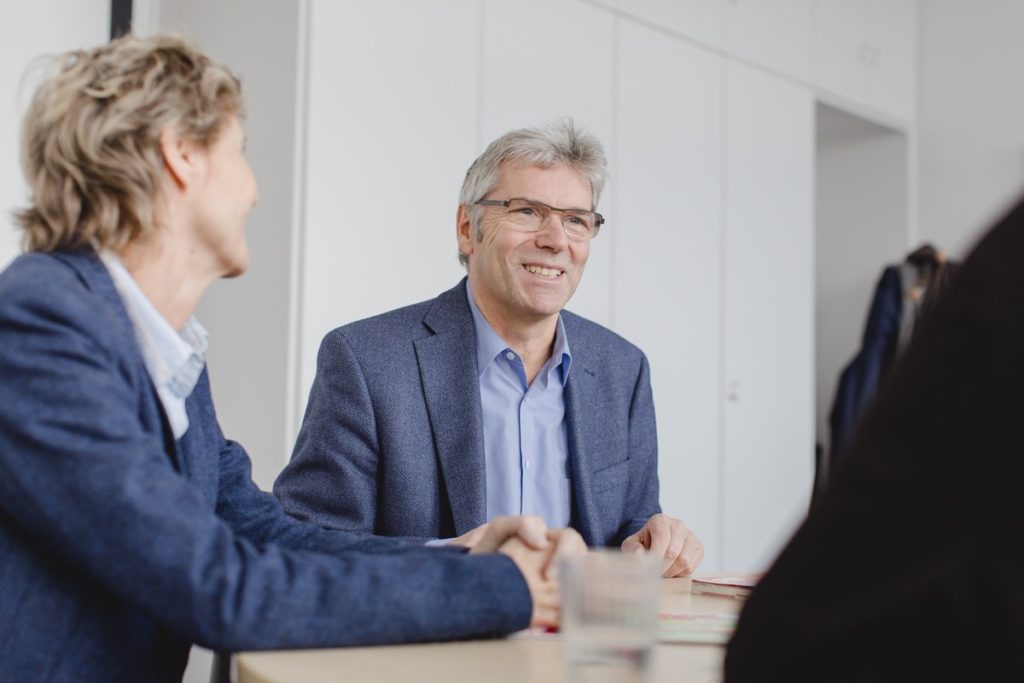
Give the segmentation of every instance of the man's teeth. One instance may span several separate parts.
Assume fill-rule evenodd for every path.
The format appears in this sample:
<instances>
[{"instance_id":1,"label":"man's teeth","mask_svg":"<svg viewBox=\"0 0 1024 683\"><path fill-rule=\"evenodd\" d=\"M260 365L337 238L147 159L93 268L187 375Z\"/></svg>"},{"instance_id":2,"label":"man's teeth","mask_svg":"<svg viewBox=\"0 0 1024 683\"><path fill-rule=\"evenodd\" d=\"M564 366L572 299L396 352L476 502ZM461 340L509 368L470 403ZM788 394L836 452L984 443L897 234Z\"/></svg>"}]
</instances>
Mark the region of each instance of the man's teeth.
<instances>
[{"instance_id":1,"label":"man's teeth","mask_svg":"<svg viewBox=\"0 0 1024 683\"><path fill-rule=\"evenodd\" d=\"M562 271L558 269L553 269L530 265L524 266L528 272L546 277L557 277L561 275Z\"/></svg>"}]
</instances>

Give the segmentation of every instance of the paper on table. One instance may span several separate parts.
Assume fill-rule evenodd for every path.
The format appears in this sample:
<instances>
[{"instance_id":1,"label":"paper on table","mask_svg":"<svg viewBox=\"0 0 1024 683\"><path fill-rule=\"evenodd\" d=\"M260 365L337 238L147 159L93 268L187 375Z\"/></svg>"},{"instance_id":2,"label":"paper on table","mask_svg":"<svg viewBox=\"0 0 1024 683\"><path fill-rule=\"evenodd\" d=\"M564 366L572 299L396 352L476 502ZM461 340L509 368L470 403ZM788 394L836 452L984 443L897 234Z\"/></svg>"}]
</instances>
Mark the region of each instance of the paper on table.
<instances>
[{"instance_id":1,"label":"paper on table","mask_svg":"<svg viewBox=\"0 0 1024 683\"><path fill-rule=\"evenodd\" d=\"M687 614L662 612L658 616L658 626L657 641L664 643L682 643L719 645L727 643L736 626L738 615L725 613L703 614ZM511 634L511 638L537 639L560 638L561 634L558 629L537 628L533 627Z\"/></svg>"},{"instance_id":2,"label":"paper on table","mask_svg":"<svg viewBox=\"0 0 1024 683\"><path fill-rule=\"evenodd\" d=\"M742 575L693 577L691 584L691 592L695 594L705 594L724 595L739 598L746 598L761 578L761 574L746 574Z\"/></svg>"},{"instance_id":3,"label":"paper on table","mask_svg":"<svg viewBox=\"0 0 1024 683\"><path fill-rule=\"evenodd\" d=\"M726 644L734 632L738 618L737 614L726 613L716 614L692 614L660 613L659 618L658 641L665 643Z\"/></svg>"}]
</instances>

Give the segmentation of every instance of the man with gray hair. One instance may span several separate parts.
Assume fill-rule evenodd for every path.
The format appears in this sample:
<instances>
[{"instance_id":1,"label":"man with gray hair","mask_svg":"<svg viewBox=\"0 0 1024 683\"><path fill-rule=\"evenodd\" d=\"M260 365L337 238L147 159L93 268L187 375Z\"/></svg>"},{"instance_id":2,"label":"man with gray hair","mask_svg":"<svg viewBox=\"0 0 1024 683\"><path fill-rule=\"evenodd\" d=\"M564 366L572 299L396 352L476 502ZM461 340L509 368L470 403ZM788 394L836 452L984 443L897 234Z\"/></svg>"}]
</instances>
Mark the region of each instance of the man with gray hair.
<instances>
[{"instance_id":1,"label":"man with gray hair","mask_svg":"<svg viewBox=\"0 0 1024 683\"><path fill-rule=\"evenodd\" d=\"M460 194L456 230L460 258L469 276L438 298L338 328L325 336L319 353L317 373L293 457L273 488L290 514L329 527L474 545L489 520L504 514L537 514L551 527L575 526L589 545L645 549L663 556L665 576L692 574L703 558L703 545L682 522L659 512L655 422L647 359L639 349L601 326L562 310L580 282L592 242L605 220L595 209L606 178L606 158L600 142L567 120L543 128L515 130L495 140L469 168Z\"/></svg>"}]
</instances>

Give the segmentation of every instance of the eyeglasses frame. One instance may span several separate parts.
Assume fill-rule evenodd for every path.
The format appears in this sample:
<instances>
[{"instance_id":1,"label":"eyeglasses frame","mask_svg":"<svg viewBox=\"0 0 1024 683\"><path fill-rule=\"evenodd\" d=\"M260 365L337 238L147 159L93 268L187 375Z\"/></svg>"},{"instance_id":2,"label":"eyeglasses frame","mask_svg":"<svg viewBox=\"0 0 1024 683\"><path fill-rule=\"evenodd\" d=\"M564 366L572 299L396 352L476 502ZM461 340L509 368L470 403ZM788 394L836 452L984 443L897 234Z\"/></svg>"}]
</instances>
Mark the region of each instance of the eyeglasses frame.
<instances>
[{"instance_id":1,"label":"eyeglasses frame","mask_svg":"<svg viewBox=\"0 0 1024 683\"><path fill-rule=\"evenodd\" d=\"M545 207L550 212L564 214L574 212L585 212L592 213L595 217L595 222L589 239L593 239L600 233L600 228L606 221L602 214L592 210L566 209L554 207L538 201L521 197L514 197L507 200L483 199L477 200L473 205L488 206L502 206L508 209L513 201L521 201ZM567 231L566 236L572 239L577 239L569 236ZM565 230L564 222L562 222L563 230Z\"/></svg>"}]
</instances>

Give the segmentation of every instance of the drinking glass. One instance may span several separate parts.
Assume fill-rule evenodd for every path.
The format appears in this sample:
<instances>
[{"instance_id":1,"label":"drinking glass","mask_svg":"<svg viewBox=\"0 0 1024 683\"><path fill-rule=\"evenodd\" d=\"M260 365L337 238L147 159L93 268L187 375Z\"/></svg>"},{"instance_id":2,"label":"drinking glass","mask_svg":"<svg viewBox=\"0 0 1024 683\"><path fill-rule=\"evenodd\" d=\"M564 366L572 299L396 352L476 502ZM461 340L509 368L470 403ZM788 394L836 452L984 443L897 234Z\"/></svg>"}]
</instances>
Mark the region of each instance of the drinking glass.
<instances>
[{"instance_id":1,"label":"drinking glass","mask_svg":"<svg viewBox=\"0 0 1024 683\"><path fill-rule=\"evenodd\" d=\"M659 603L661 562L659 558L643 553L623 553L617 550L603 549L564 559L560 568L562 591L562 622L568 679L572 683L614 682L619 683L645 683L650 677L652 652L657 633L657 616Z\"/></svg>"}]
</instances>

